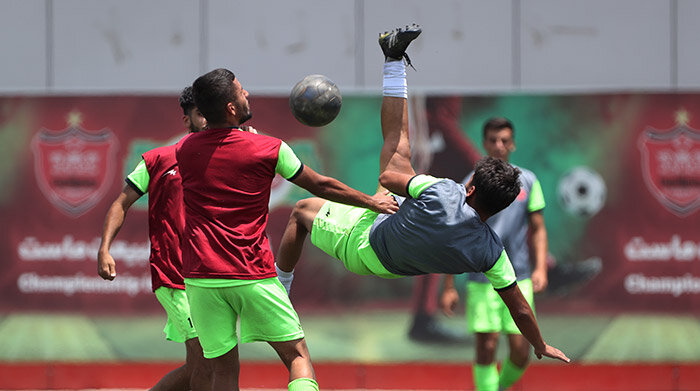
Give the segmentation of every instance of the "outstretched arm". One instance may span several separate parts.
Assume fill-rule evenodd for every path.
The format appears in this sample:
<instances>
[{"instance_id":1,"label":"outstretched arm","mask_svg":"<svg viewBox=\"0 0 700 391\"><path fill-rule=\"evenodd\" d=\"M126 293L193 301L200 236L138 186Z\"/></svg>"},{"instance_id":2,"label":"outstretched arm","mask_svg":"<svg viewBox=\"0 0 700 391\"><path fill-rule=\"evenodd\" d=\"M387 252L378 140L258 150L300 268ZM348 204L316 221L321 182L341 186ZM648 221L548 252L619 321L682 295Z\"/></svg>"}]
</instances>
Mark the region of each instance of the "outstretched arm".
<instances>
[{"instance_id":1,"label":"outstretched arm","mask_svg":"<svg viewBox=\"0 0 700 391\"><path fill-rule=\"evenodd\" d=\"M398 209L398 205L392 196L385 194L380 194L371 196L356 190L333 178L321 175L316 172L308 166L304 166L302 171L292 182L319 197L332 201L365 208L370 209L379 213L395 213Z\"/></svg>"},{"instance_id":2,"label":"outstretched arm","mask_svg":"<svg viewBox=\"0 0 700 391\"><path fill-rule=\"evenodd\" d=\"M534 293L538 293L544 291L548 285L547 266L548 245L547 236L543 213L541 210L529 214L529 225L531 233L530 240L530 247L532 251L534 259L534 267L531 276Z\"/></svg>"},{"instance_id":3,"label":"outstretched arm","mask_svg":"<svg viewBox=\"0 0 700 391\"><path fill-rule=\"evenodd\" d=\"M109 252L112 243L123 224L125 219L126 213L130 207L140 196L137 192L127 185L126 185L120 194L110 207L105 218L101 243L98 252L98 273L103 279L112 280L116 277L116 269L115 262Z\"/></svg>"},{"instance_id":4,"label":"outstretched arm","mask_svg":"<svg viewBox=\"0 0 700 391\"><path fill-rule=\"evenodd\" d=\"M505 304L508 308L514 321L523 335L530 343L534 348L535 353L538 358L544 356L560 360L566 362L570 362L570 359L562 352L558 349L546 344L542 337L533 312L516 283L509 288L498 292Z\"/></svg>"}]
</instances>

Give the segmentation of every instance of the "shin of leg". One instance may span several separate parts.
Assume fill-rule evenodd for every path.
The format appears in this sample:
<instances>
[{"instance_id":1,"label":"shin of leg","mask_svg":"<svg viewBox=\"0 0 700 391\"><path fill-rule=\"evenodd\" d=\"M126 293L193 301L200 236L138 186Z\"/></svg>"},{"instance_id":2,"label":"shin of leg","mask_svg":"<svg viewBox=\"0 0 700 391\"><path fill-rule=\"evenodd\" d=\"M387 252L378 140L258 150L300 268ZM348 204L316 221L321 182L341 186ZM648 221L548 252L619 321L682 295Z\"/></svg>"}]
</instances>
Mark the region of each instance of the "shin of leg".
<instances>
[{"instance_id":1,"label":"shin of leg","mask_svg":"<svg viewBox=\"0 0 700 391\"><path fill-rule=\"evenodd\" d=\"M182 390L184 391L189 389L189 378L187 365L185 364L171 371L161 378L155 386L150 389L152 391L163 391Z\"/></svg>"},{"instance_id":2,"label":"shin of leg","mask_svg":"<svg viewBox=\"0 0 700 391\"><path fill-rule=\"evenodd\" d=\"M491 364L495 362L496 349L498 345L499 339L499 333L476 333L476 361L478 364L485 365Z\"/></svg>"},{"instance_id":3,"label":"shin of leg","mask_svg":"<svg viewBox=\"0 0 700 391\"><path fill-rule=\"evenodd\" d=\"M304 378L315 379L315 376L307 346L304 338L296 340L281 342L269 342L289 371L289 380L290 382L297 379Z\"/></svg>"},{"instance_id":4,"label":"shin of leg","mask_svg":"<svg viewBox=\"0 0 700 391\"><path fill-rule=\"evenodd\" d=\"M384 97L381 110L381 124L384 143L380 155L380 174L388 169L399 172L412 173L411 158L408 121L407 100L403 98L391 97Z\"/></svg>"},{"instance_id":5,"label":"shin of leg","mask_svg":"<svg viewBox=\"0 0 700 391\"><path fill-rule=\"evenodd\" d=\"M530 345L527 341L522 335L518 334L509 334L508 336L510 352L509 358L513 364L520 368L524 368L528 365L530 352Z\"/></svg>"},{"instance_id":6,"label":"shin of leg","mask_svg":"<svg viewBox=\"0 0 700 391\"><path fill-rule=\"evenodd\" d=\"M295 267L300 258L304 243L307 236L311 231L313 224L313 220L325 201L319 198L310 198L298 201L292 212L282 237L277 257L277 264L280 269L287 272L291 272Z\"/></svg>"},{"instance_id":7,"label":"shin of leg","mask_svg":"<svg viewBox=\"0 0 700 391\"><path fill-rule=\"evenodd\" d=\"M193 391L204 390L210 390L213 370L211 361L204 358L202 349L198 337L185 341L187 351L186 364L188 368L190 389Z\"/></svg>"},{"instance_id":8,"label":"shin of leg","mask_svg":"<svg viewBox=\"0 0 700 391\"><path fill-rule=\"evenodd\" d=\"M510 354L508 359L503 360L502 367L499 376L499 384L501 388L506 389L510 387L522 377L528 364L529 352L529 345L522 335L514 334L509 335Z\"/></svg>"},{"instance_id":9,"label":"shin of leg","mask_svg":"<svg viewBox=\"0 0 700 391\"><path fill-rule=\"evenodd\" d=\"M240 365L238 353L238 345L224 355L211 359L213 369L212 390L214 391L235 390L239 390L239 379Z\"/></svg>"}]
</instances>

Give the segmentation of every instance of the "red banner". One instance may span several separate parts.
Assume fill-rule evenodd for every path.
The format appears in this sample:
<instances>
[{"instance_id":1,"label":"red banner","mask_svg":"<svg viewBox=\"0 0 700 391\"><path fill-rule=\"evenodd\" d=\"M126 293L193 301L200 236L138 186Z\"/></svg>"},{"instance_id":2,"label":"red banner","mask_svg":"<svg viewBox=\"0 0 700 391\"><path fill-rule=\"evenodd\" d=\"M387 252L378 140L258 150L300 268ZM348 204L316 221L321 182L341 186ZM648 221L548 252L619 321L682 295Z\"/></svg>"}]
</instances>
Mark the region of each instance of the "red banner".
<instances>
[{"instance_id":1,"label":"red banner","mask_svg":"<svg viewBox=\"0 0 700 391\"><path fill-rule=\"evenodd\" d=\"M431 97L411 101L412 134L418 170L461 181L479 154L480 126L489 116L504 115L515 121L518 149L511 157L514 163L532 170L540 179L547 204L545 211L551 251L556 264L550 271L550 290L539 302L568 305L579 303L592 310L641 310L698 311L700 307L700 156L700 123L700 96L663 94L484 97ZM148 263L149 249L145 197L133 205L112 249L119 276L109 283L96 274L96 256L105 213L124 185L123 178L136 166L142 152L178 140L185 132L176 96L116 96L112 97L11 97L0 99L0 140L4 148L0 160L0 212L5 234L0 237L0 256L5 267L0 280L0 310L56 310L126 312L160 310L151 290ZM254 117L250 124L287 141L305 164L369 193L376 187L380 146L378 97L344 97L341 115L324 129L301 126L291 115L286 97L251 98ZM411 279L389 281L352 275L308 243L292 291L296 305L410 300ZM275 251L294 202L309 195L286 181L274 181L268 233Z\"/></svg>"}]
</instances>

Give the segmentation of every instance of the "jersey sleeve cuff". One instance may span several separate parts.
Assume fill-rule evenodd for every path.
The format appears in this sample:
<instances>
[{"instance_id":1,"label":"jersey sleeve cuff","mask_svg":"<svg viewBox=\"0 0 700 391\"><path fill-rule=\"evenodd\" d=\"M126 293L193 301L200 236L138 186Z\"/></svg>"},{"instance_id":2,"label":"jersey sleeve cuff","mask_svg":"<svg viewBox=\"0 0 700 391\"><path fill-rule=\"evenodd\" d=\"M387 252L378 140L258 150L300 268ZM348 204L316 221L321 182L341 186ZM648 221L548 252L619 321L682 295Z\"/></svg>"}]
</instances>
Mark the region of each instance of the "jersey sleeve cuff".
<instances>
[{"instance_id":1,"label":"jersey sleeve cuff","mask_svg":"<svg viewBox=\"0 0 700 391\"><path fill-rule=\"evenodd\" d=\"M498 288L494 288L495 291L499 292L507 290L517 285L517 281L515 281L510 284L504 287Z\"/></svg>"},{"instance_id":2,"label":"jersey sleeve cuff","mask_svg":"<svg viewBox=\"0 0 700 391\"><path fill-rule=\"evenodd\" d=\"M301 163L299 168L298 169L291 177L287 178L288 181L294 181L302 172L305 164Z\"/></svg>"},{"instance_id":3,"label":"jersey sleeve cuff","mask_svg":"<svg viewBox=\"0 0 700 391\"><path fill-rule=\"evenodd\" d=\"M134 190L139 196L143 196L145 193L133 182L128 178L125 179L126 184Z\"/></svg>"},{"instance_id":4,"label":"jersey sleeve cuff","mask_svg":"<svg viewBox=\"0 0 700 391\"><path fill-rule=\"evenodd\" d=\"M407 182L405 190L408 197L413 198L410 193L410 186L412 182L418 175L415 175Z\"/></svg>"}]
</instances>

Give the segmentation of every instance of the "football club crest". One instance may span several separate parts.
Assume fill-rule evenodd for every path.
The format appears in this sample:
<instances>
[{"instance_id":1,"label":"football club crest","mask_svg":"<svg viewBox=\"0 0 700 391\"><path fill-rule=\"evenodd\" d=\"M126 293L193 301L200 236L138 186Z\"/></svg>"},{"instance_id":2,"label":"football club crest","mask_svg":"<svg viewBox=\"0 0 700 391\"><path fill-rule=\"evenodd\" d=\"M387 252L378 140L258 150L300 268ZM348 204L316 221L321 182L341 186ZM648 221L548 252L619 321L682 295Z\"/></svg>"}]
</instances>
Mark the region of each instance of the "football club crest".
<instances>
[{"instance_id":1,"label":"football club crest","mask_svg":"<svg viewBox=\"0 0 700 391\"><path fill-rule=\"evenodd\" d=\"M639 141L643 176L648 189L663 206L679 217L685 217L695 212L700 206L700 131L687 127L688 117L686 111L680 111L677 115L677 126L669 130L663 131L651 128L646 129L641 135Z\"/></svg>"},{"instance_id":2,"label":"football club crest","mask_svg":"<svg viewBox=\"0 0 700 391\"><path fill-rule=\"evenodd\" d=\"M93 208L104 195L112 184L116 162L115 155L118 141L110 129L87 132L79 126L79 114L71 112L68 129L60 131L53 131L43 128L32 139L32 149L34 154L35 174L38 185L45 197L58 209L68 216L76 218Z\"/></svg>"}]
</instances>

